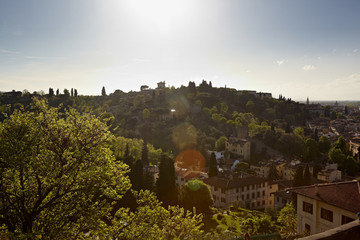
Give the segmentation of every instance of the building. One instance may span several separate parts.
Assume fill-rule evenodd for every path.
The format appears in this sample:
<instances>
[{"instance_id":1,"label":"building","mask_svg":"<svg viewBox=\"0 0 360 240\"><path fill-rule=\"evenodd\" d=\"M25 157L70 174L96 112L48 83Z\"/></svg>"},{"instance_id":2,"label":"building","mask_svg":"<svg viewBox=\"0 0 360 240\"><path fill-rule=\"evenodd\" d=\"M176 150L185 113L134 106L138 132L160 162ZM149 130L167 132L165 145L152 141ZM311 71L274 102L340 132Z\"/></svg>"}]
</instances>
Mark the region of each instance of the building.
<instances>
[{"instance_id":1,"label":"building","mask_svg":"<svg viewBox=\"0 0 360 240\"><path fill-rule=\"evenodd\" d=\"M165 81L163 81L156 84L158 85L157 89L165 89L166 85L165 87Z\"/></svg>"},{"instance_id":2,"label":"building","mask_svg":"<svg viewBox=\"0 0 360 240\"><path fill-rule=\"evenodd\" d=\"M207 173L199 171L196 171L188 169L177 167L175 167L176 180L176 184L179 186L180 186L187 183L189 181L194 179L198 179L202 180L208 177Z\"/></svg>"},{"instance_id":3,"label":"building","mask_svg":"<svg viewBox=\"0 0 360 240\"><path fill-rule=\"evenodd\" d=\"M225 146L226 150L236 155L245 160L250 160L250 154L251 142L244 139L232 138L230 138L227 142L226 140Z\"/></svg>"},{"instance_id":4,"label":"building","mask_svg":"<svg viewBox=\"0 0 360 240\"><path fill-rule=\"evenodd\" d=\"M244 176L240 174L234 174L229 176L218 176L205 179L204 178L204 182L209 185L214 201L214 206L220 208L227 208L231 206L234 202L240 202L243 207L250 209L263 209L268 206L273 206L272 196L269 195L273 191L278 191L274 188L268 183L267 179L258 177L250 176Z\"/></svg>"},{"instance_id":5,"label":"building","mask_svg":"<svg viewBox=\"0 0 360 240\"><path fill-rule=\"evenodd\" d=\"M337 164L330 164L326 166L326 168L320 171L317 176L317 179L322 180L327 182L331 182L340 181L342 178L342 173L338 168Z\"/></svg>"},{"instance_id":6,"label":"building","mask_svg":"<svg viewBox=\"0 0 360 240\"><path fill-rule=\"evenodd\" d=\"M324 184L293 188L288 190L296 194L297 204L297 230L299 234L307 231L311 234L315 234L321 232L337 227L355 220L357 218L357 214L360 210L360 188L359 181L350 181L347 182Z\"/></svg>"}]
</instances>

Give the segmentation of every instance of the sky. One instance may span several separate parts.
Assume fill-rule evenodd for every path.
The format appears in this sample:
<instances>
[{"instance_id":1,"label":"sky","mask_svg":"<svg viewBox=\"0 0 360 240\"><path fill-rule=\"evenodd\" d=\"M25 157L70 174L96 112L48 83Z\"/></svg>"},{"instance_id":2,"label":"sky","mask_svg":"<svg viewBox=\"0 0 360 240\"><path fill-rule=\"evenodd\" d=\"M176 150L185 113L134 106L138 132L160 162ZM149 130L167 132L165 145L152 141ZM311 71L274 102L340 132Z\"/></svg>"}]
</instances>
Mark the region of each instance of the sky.
<instances>
[{"instance_id":1,"label":"sky","mask_svg":"<svg viewBox=\"0 0 360 240\"><path fill-rule=\"evenodd\" d=\"M141 85L147 85L151 88L156 88L158 82L165 81L167 86L187 86L189 81L194 81L198 85L202 80L211 81L214 87L225 87L241 90L253 90L272 93L275 98L280 94L294 100L305 100L308 96L310 101L321 100L360 100L360 0L354 0L87 0L0 0L0 91L22 90L35 91L53 89L76 88L80 95L100 95L103 85L108 93L113 93L117 88L125 92L140 90Z\"/></svg>"}]
</instances>

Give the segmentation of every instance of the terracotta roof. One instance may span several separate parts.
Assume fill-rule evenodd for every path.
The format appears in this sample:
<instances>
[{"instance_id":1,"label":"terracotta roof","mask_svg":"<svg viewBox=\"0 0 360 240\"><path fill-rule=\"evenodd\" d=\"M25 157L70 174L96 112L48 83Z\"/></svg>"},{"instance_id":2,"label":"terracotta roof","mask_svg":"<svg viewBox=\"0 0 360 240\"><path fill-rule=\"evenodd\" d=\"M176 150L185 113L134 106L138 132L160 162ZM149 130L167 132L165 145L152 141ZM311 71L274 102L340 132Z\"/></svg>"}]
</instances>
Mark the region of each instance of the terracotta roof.
<instances>
[{"instance_id":1,"label":"terracotta roof","mask_svg":"<svg viewBox=\"0 0 360 240\"><path fill-rule=\"evenodd\" d=\"M213 177L205 179L204 180L205 183L212 186L219 187L226 189L231 189L250 185L259 184L263 183L267 181L265 178L255 177L256 176L242 177L244 178L238 177L228 178L220 177L216 177Z\"/></svg>"},{"instance_id":2,"label":"terracotta roof","mask_svg":"<svg viewBox=\"0 0 360 240\"><path fill-rule=\"evenodd\" d=\"M311 185L313 186L301 187L294 188L288 189L291 191L304 196L321 201L334 206L350 211L354 213L360 212L360 187L358 181L350 181L348 182L343 182L327 184Z\"/></svg>"}]
</instances>

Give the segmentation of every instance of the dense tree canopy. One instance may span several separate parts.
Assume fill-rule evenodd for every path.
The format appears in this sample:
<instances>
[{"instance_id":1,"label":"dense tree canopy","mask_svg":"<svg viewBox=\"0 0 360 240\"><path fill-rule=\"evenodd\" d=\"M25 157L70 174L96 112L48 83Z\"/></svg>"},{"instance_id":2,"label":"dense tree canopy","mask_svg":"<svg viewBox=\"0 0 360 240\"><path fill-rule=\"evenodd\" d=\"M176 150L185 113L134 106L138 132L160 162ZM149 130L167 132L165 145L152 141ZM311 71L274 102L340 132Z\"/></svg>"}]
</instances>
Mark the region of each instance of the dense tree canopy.
<instances>
[{"instance_id":1,"label":"dense tree canopy","mask_svg":"<svg viewBox=\"0 0 360 240\"><path fill-rule=\"evenodd\" d=\"M116 164L109 145L112 136L107 130L106 125L88 114L81 115L72 109L61 115L56 108L48 108L44 102L37 101L33 104L31 112L16 111L0 125L0 225L4 224L9 231L29 234L40 233L52 239L73 238L78 238L86 232L101 229L103 225L102 220L111 208L111 202L119 199L130 186L129 179L123 175L127 169L126 165L120 163Z\"/></svg>"}]
</instances>

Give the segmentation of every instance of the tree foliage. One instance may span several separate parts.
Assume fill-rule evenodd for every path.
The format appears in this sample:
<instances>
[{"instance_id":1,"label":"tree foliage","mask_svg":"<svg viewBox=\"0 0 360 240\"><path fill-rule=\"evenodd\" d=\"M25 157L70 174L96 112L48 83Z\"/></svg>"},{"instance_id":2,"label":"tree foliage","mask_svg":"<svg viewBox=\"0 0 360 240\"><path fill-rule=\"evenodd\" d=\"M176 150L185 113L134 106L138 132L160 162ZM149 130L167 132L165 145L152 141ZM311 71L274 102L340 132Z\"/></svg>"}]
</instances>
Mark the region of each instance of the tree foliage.
<instances>
[{"instance_id":1,"label":"tree foliage","mask_svg":"<svg viewBox=\"0 0 360 240\"><path fill-rule=\"evenodd\" d=\"M216 157L213 151L210 156L209 165L208 176L210 177L217 176L218 174L218 170Z\"/></svg>"},{"instance_id":2,"label":"tree foliage","mask_svg":"<svg viewBox=\"0 0 360 240\"><path fill-rule=\"evenodd\" d=\"M199 180L190 180L184 185L182 185L182 187L180 191L180 199L182 204L185 209L192 211L194 207L195 207L197 214L198 212L203 213L208 213L211 211L210 207L212 207L213 203L213 199L208 185Z\"/></svg>"},{"instance_id":3,"label":"tree foliage","mask_svg":"<svg viewBox=\"0 0 360 240\"><path fill-rule=\"evenodd\" d=\"M159 174L158 178L156 182L156 189L159 200L163 201L165 205L174 204L177 202L177 194L175 182L175 176L174 161L168 156L164 154L163 154L160 161L159 168Z\"/></svg>"},{"instance_id":4,"label":"tree foliage","mask_svg":"<svg viewBox=\"0 0 360 240\"><path fill-rule=\"evenodd\" d=\"M130 186L129 179L124 175L127 170L126 165L119 163L115 165L115 159L110 149L111 136L105 124L88 114L80 114L74 110L70 110L61 115L56 108L49 108L44 102L36 101L32 106L32 112L16 111L0 125L0 225L4 224L10 232L17 232L27 234L39 233L53 239L74 238L80 238L85 232L101 230L104 224L103 219L111 208L111 202L119 199Z\"/></svg>"}]
</instances>

